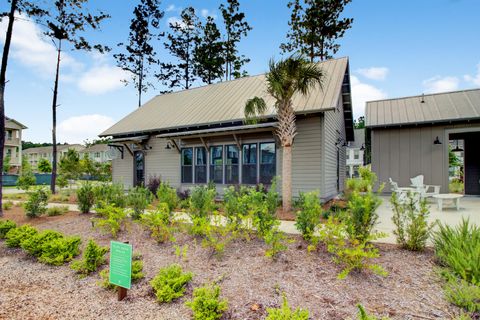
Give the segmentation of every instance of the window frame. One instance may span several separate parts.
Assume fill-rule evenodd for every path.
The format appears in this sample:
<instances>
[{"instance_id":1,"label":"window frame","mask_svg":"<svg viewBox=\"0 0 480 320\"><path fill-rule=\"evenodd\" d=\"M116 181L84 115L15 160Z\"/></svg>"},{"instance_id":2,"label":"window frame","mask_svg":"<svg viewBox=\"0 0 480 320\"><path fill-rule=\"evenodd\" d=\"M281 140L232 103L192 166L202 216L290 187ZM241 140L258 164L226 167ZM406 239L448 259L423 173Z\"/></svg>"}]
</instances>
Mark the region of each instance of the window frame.
<instances>
[{"instance_id":1,"label":"window frame","mask_svg":"<svg viewBox=\"0 0 480 320\"><path fill-rule=\"evenodd\" d=\"M209 178L208 174L208 170L209 154L207 149L203 146L198 146L194 147L194 157L193 161L194 169L194 179L193 177L194 184L205 184L208 182ZM205 170L205 181L198 181L197 168L198 167L203 167ZM204 163L203 165L199 165L197 162L198 158L198 152L200 149L204 150L205 154Z\"/></svg>"},{"instance_id":2,"label":"window frame","mask_svg":"<svg viewBox=\"0 0 480 320\"><path fill-rule=\"evenodd\" d=\"M240 175L241 155L241 151L236 144L226 144L228 145L224 145L224 172L223 170L224 177L224 184L232 185L236 185L240 184ZM238 157L237 160L237 164L229 164L227 163L228 157L228 147L232 147L236 148ZM232 170L235 166L237 170L237 177L236 182L227 182L227 167L230 167Z\"/></svg>"},{"instance_id":3,"label":"window frame","mask_svg":"<svg viewBox=\"0 0 480 320\"><path fill-rule=\"evenodd\" d=\"M244 143L243 142L241 151L242 151L241 163L242 169L241 171L242 173L241 183L245 185L253 185L258 184L259 178L259 142L252 142L250 143ZM247 146L252 146L250 145L255 145L255 153L256 151L255 159L255 163L253 164L249 163L245 164L244 160L245 158L245 154L244 147ZM254 183L246 182L244 176L243 176L246 171L244 170L245 166L251 166L254 165L255 167L255 181Z\"/></svg>"},{"instance_id":4,"label":"window frame","mask_svg":"<svg viewBox=\"0 0 480 320\"><path fill-rule=\"evenodd\" d=\"M258 153L258 172L257 179L258 183L261 183L269 185L276 176L277 172L277 147L275 141L265 141L263 142L259 142L257 147ZM274 149L274 161L271 163L263 163L262 160L262 151L261 146L265 144L272 144ZM262 171L262 165L264 165L265 164L272 164L274 167L274 173L271 180L270 179L270 183L265 183L261 181Z\"/></svg>"},{"instance_id":5,"label":"window frame","mask_svg":"<svg viewBox=\"0 0 480 320\"><path fill-rule=\"evenodd\" d=\"M209 171L207 179L207 181L211 181L215 183L216 184L224 184L224 174L225 154L225 149L223 144L221 145L213 145L209 146L208 161ZM217 164L212 164L213 156L212 148L221 148L221 152L222 156L221 158L222 162L221 165ZM221 181L219 182L215 181L214 177L212 180L212 175L214 176L215 172L215 167L220 167L222 171L221 177Z\"/></svg>"},{"instance_id":6,"label":"window frame","mask_svg":"<svg viewBox=\"0 0 480 320\"><path fill-rule=\"evenodd\" d=\"M194 182L194 173L193 169L194 165L194 152L193 147L184 147L186 148L181 148L181 156L180 160L181 168L181 183L184 184L193 184ZM187 150L191 150L191 157L192 157L190 165L185 165L184 162L184 151L186 151ZM184 172L184 167L192 167L190 168L191 172L191 181L185 181Z\"/></svg>"}]
</instances>

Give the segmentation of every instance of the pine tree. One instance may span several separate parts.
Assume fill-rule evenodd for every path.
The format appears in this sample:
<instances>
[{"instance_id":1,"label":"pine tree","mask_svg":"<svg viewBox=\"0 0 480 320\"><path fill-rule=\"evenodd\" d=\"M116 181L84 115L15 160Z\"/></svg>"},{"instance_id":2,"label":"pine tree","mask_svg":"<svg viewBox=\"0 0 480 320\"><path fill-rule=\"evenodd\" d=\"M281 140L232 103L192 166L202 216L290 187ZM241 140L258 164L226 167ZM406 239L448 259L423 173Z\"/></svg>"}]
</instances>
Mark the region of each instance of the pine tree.
<instances>
[{"instance_id":1,"label":"pine tree","mask_svg":"<svg viewBox=\"0 0 480 320\"><path fill-rule=\"evenodd\" d=\"M202 28L202 32L198 39L198 42L194 51L194 58L196 63L195 68L195 73L204 83L211 84L217 79L223 78L223 65L225 61L222 51L224 45L222 41L220 32L213 18L209 15L205 24Z\"/></svg>"},{"instance_id":2,"label":"pine tree","mask_svg":"<svg viewBox=\"0 0 480 320\"><path fill-rule=\"evenodd\" d=\"M138 96L138 106L141 106L143 92L147 92L148 87L154 87L152 83L148 80L151 66L159 63L155 49L151 42L158 39L164 35L158 31L160 24L160 20L164 17L164 12L159 9L160 4L160 0L140 0L140 3L133 10L134 17L131 21L129 34L127 43L120 43L117 45L125 50L121 53L114 54L118 66L131 74L131 80L137 90ZM129 84L128 79L124 83Z\"/></svg>"},{"instance_id":3,"label":"pine tree","mask_svg":"<svg viewBox=\"0 0 480 320\"><path fill-rule=\"evenodd\" d=\"M225 64L225 79L228 80L246 75L246 72L241 70L243 66L251 60L242 55L239 55L238 48L238 44L241 40L242 36L247 36L248 32L252 29L245 20L245 15L243 12L239 12L239 0L227 0L227 6L221 4L219 8L222 14L225 27L224 54Z\"/></svg>"},{"instance_id":4,"label":"pine tree","mask_svg":"<svg viewBox=\"0 0 480 320\"><path fill-rule=\"evenodd\" d=\"M285 52L290 52L297 51L308 56L312 62L317 58L321 61L331 58L339 50L340 46L337 42L338 39L343 37L346 30L350 28L353 21L353 18L344 18L340 19L340 15L343 11L345 7L352 0L301 0L292 0L287 6L292 9L291 18L289 24L291 30L286 34L289 42L281 44L280 48Z\"/></svg>"}]
</instances>

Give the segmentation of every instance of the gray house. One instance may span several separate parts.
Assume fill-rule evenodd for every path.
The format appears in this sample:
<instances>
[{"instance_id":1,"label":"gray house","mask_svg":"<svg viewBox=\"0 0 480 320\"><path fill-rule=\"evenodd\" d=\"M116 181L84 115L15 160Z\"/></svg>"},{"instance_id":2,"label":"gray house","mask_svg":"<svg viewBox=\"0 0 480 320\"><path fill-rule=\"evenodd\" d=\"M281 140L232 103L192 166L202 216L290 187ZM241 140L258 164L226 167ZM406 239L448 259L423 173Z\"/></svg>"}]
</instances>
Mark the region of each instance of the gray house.
<instances>
[{"instance_id":1,"label":"gray house","mask_svg":"<svg viewBox=\"0 0 480 320\"><path fill-rule=\"evenodd\" d=\"M390 177L402 186L410 185L409 178L419 175L424 175L425 184L441 185L441 193L448 193L449 173L449 160L448 156L449 140L463 140L464 156L464 171L465 194L470 195L480 195L480 89L459 91L367 102L366 111L366 125L371 134L372 169L378 176L380 182L387 182Z\"/></svg>"},{"instance_id":2,"label":"gray house","mask_svg":"<svg viewBox=\"0 0 480 320\"><path fill-rule=\"evenodd\" d=\"M265 75L258 75L157 96L102 133L101 137L112 136L111 148L116 150L112 162L113 180L129 186L147 183L150 176L157 176L177 188L187 188L214 181L220 194L226 186L239 184L254 185L258 183L269 184L275 175L282 179L281 148L274 134L276 123L274 115L274 99L266 94ZM293 146L292 188L294 197L301 191L319 190L323 199L330 199L343 190L345 174L345 145L353 139L353 126L348 58L341 58L320 63L327 76L322 89L318 87L306 97L296 96L293 103L297 116L298 133ZM255 125L245 125L243 112L246 101L255 96L262 96L270 108L263 120Z\"/></svg>"}]
</instances>

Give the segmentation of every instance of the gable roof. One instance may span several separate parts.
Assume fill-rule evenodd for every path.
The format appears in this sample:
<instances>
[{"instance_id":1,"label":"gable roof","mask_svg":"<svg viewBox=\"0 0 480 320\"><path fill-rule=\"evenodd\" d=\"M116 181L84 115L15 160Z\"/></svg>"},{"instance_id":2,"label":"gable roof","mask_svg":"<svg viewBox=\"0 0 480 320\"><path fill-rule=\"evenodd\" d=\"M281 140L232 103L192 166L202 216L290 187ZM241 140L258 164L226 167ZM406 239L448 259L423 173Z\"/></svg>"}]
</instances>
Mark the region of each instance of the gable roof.
<instances>
[{"instance_id":1,"label":"gable roof","mask_svg":"<svg viewBox=\"0 0 480 320\"><path fill-rule=\"evenodd\" d=\"M383 127L427 123L433 123L480 119L480 89L472 89L458 91L398 98L367 102L366 107L366 127Z\"/></svg>"},{"instance_id":2,"label":"gable roof","mask_svg":"<svg viewBox=\"0 0 480 320\"><path fill-rule=\"evenodd\" d=\"M239 122L244 121L244 107L247 100L255 96L264 97L269 110L264 114L267 118L274 115L274 98L266 93L266 87L265 74L255 76L251 76L162 95L156 96L142 106L125 117L108 129L100 134L100 136L114 136L129 135L137 133L155 132L172 129L197 127L204 125ZM293 97L293 105L297 114L303 114L326 111L337 107L342 90L342 84L345 75L348 70L348 58L338 58L319 63L327 75L322 90L319 86L311 91L309 95L305 97L299 94Z\"/></svg>"},{"instance_id":3,"label":"gable roof","mask_svg":"<svg viewBox=\"0 0 480 320\"><path fill-rule=\"evenodd\" d=\"M12 118L10 118L6 116L5 119L5 127L11 129L9 128L18 129L27 129L27 127L21 123ZM14 127L8 124L11 123L16 124L16 126Z\"/></svg>"},{"instance_id":4,"label":"gable roof","mask_svg":"<svg viewBox=\"0 0 480 320\"><path fill-rule=\"evenodd\" d=\"M24 149L23 152L24 154L43 153L52 153L53 149L53 146L43 146L41 147L36 147ZM84 147L80 144L57 144L57 152L60 152L66 149L72 148L76 149L80 149Z\"/></svg>"}]
</instances>

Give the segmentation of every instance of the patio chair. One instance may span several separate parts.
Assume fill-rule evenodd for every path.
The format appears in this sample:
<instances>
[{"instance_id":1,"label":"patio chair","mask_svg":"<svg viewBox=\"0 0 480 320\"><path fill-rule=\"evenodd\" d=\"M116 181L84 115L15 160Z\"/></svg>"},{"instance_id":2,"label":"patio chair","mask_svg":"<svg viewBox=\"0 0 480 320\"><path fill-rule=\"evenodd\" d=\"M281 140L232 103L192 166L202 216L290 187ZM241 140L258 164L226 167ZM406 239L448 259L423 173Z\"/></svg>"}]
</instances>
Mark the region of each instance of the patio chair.
<instances>
[{"instance_id":1,"label":"patio chair","mask_svg":"<svg viewBox=\"0 0 480 320\"><path fill-rule=\"evenodd\" d=\"M398 183L393 181L392 178L389 178L389 182L391 186L391 191L394 192L398 192Z\"/></svg>"},{"instance_id":2,"label":"patio chair","mask_svg":"<svg viewBox=\"0 0 480 320\"><path fill-rule=\"evenodd\" d=\"M416 188L422 198L427 198L432 197L440 193L440 187L442 186L436 185L425 185L424 182L424 175L420 175L410 179L411 181L412 187Z\"/></svg>"}]
</instances>

